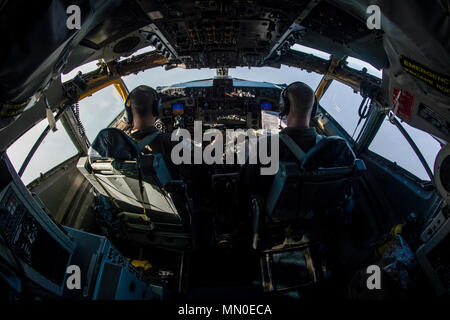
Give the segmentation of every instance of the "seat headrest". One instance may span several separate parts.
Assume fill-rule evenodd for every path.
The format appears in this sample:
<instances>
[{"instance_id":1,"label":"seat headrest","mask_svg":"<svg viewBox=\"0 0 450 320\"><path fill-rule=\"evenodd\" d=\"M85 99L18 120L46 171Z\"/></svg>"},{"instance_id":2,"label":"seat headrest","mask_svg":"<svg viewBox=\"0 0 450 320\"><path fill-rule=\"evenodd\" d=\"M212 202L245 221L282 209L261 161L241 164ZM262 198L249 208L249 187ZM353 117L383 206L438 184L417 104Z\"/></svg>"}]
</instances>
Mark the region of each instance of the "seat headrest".
<instances>
[{"instance_id":1,"label":"seat headrest","mask_svg":"<svg viewBox=\"0 0 450 320\"><path fill-rule=\"evenodd\" d=\"M354 165L356 158L355 154L345 139L337 136L323 137L319 142L308 151L302 161L302 165L307 171L316 169L320 167L325 168L352 166Z\"/></svg>"},{"instance_id":2,"label":"seat headrest","mask_svg":"<svg viewBox=\"0 0 450 320\"><path fill-rule=\"evenodd\" d=\"M137 146L129 136L124 132L116 128L105 128L100 131L89 149L88 155L90 160L94 160L104 158L111 158L119 160L131 160L136 159L138 154L138 150Z\"/></svg>"}]
</instances>

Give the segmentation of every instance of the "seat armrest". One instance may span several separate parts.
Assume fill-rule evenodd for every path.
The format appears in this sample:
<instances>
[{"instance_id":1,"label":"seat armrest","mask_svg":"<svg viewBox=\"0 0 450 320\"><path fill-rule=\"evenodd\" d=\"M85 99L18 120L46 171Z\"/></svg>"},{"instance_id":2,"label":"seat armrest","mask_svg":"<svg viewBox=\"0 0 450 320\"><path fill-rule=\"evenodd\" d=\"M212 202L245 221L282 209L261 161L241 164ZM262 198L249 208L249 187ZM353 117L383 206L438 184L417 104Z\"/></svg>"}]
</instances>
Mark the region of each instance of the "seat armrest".
<instances>
[{"instance_id":1,"label":"seat armrest","mask_svg":"<svg viewBox=\"0 0 450 320\"><path fill-rule=\"evenodd\" d=\"M92 162L90 165L94 172L110 172L112 175L113 171L113 168L111 164L111 162Z\"/></svg>"},{"instance_id":2,"label":"seat armrest","mask_svg":"<svg viewBox=\"0 0 450 320\"><path fill-rule=\"evenodd\" d=\"M351 176L354 170L354 166L347 166L345 167L321 168L319 168L311 171L307 171L303 173L303 177L306 178L315 178L313 177L326 179L345 178Z\"/></svg>"},{"instance_id":3,"label":"seat armrest","mask_svg":"<svg viewBox=\"0 0 450 320\"><path fill-rule=\"evenodd\" d=\"M318 168L311 171L307 171L303 173L303 177L307 178L332 179L347 178L345 177L359 176L367 170L364 161L360 159L356 159L352 166L347 166L327 168Z\"/></svg>"}]
</instances>

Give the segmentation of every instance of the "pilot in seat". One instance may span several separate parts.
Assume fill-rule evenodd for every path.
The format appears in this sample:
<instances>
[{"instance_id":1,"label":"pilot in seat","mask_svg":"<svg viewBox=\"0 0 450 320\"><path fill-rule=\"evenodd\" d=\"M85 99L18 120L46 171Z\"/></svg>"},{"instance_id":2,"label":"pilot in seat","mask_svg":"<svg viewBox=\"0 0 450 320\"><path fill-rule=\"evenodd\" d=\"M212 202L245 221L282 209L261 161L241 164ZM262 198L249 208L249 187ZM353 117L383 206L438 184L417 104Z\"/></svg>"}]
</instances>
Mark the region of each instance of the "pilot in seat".
<instances>
[{"instance_id":1,"label":"pilot in seat","mask_svg":"<svg viewBox=\"0 0 450 320\"><path fill-rule=\"evenodd\" d=\"M170 172L173 177L178 176L177 170L171 159L171 154L172 148L179 142L171 141L171 135L168 133L163 133L154 126L161 107L161 101L155 89L145 85L140 85L131 91L128 96L125 103L125 109L127 113L128 122L132 125L132 130L130 135L132 139L138 142L147 137L154 136L143 151L145 153L158 153L162 154Z\"/></svg>"},{"instance_id":2,"label":"pilot in seat","mask_svg":"<svg viewBox=\"0 0 450 320\"><path fill-rule=\"evenodd\" d=\"M286 116L287 127L282 130L280 134L288 136L305 152L309 151L316 143L318 139L318 135L314 127L310 127L310 121L314 108L317 108L316 104L314 91L307 85L301 82L294 82L287 87L282 93L280 101L280 116ZM280 160L293 160L293 156L284 143L280 144Z\"/></svg>"},{"instance_id":3,"label":"pilot in seat","mask_svg":"<svg viewBox=\"0 0 450 320\"><path fill-rule=\"evenodd\" d=\"M310 122L318 107L314 92L307 84L300 82L294 82L283 90L280 97L280 116L286 115L287 127L279 132L279 171L274 175L260 175L260 165L246 165L241 172L242 180L250 194L247 198L259 197L266 215L278 221L299 221L305 218L315 217L332 216L347 223L351 217L351 212L354 204L352 183L354 175L358 174L365 169L363 162L357 159L353 151L345 139L337 136L325 136L319 135L314 127L310 127ZM272 144L267 140L267 148ZM268 136L267 139L271 139L275 136Z\"/></svg>"},{"instance_id":4,"label":"pilot in seat","mask_svg":"<svg viewBox=\"0 0 450 320\"><path fill-rule=\"evenodd\" d=\"M286 115L287 127L279 132L279 162L278 171L273 175L261 175L261 164L252 165L248 164L242 168L241 175L248 191L249 206L251 230L250 245L260 257L263 272L263 286L266 291L276 291L279 285L293 288L298 285L289 274L277 280L269 276L271 268L282 268L286 262L275 262L275 255L292 255L292 259L296 258L295 254L306 250L314 263L322 264L322 270L328 270L328 261L336 261L325 252L335 252L331 238L341 226L350 223L354 206L353 181L365 168L364 163L358 159L345 139L337 136L320 136L314 127L310 127L310 122L318 107L314 92L309 86L301 82L294 82L283 90L280 97L280 115ZM305 283L312 283L327 276L322 271L310 269L308 274L314 274L314 278L304 279ZM298 274L304 269L301 262L292 269ZM276 139L275 135L269 135L266 139ZM262 143L267 143L268 149L272 144L270 140Z\"/></svg>"},{"instance_id":5,"label":"pilot in seat","mask_svg":"<svg viewBox=\"0 0 450 320\"><path fill-rule=\"evenodd\" d=\"M89 153L89 160L96 179L99 183L98 189L102 193L107 195L119 210L130 227L130 235L138 234L142 227L134 221L143 221L150 231L153 227L144 216L148 216L155 225L155 230L162 230L158 223L182 224L189 229L191 212L187 190L187 186L181 178L179 167L174 164L171 159L171 151L178 141L171 141L171 135L160 131L154 126L162 103L157 92L149 86L141 85L130 92L125 102L125 108L127 117L132 130L129 136L122 130L115 128L108 128L101 130L92 144Z\"/></svg>"},{"instance_id":6,"label":"pilot in seat","mask_svg":"<svg viewBox=\"0 0 450 320\"><path fill-rule=\"evenodd\" d=\"M318 106L314 91L305 83L298 81L292 83L283 90L280 97L280 116L286 116L287 127L279 132L279 161L290 162L302 162L306 169L310 169L318 167L335 167L351 165L355 162L355 155L345 139L337 136L327 137L318 134L315 128L310 126L311 119L316 113ZM259 175L259 165L255 166L250 166L246 173L247 179L252 179L257 175L260 182L256 184L259 194L266 196L270 189L268 185L272 184L273 176L270 175L264 176ZM270 153L270 147L271 143L268 140L267 145ZM301 161L299 155L303 158Z\"/></svg>"}]
</instances>

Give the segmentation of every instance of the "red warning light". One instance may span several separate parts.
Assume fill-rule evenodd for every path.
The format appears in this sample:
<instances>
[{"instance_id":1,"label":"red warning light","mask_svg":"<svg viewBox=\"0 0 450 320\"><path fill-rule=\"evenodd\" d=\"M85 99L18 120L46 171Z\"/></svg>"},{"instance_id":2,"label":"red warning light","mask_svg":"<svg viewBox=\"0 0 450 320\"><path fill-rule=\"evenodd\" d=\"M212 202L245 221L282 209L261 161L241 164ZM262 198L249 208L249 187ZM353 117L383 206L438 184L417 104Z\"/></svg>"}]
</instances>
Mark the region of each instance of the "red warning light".
<instances>
[{"instance_id":1,"label":"red warning light","mask_svg":"<svg viewBox=\"0 0 450 320\"><path fill-rule=\"evenodd\" d=\"M398 88L394 88L393 93L393 101L394 113L404 118L410 119L411 117L413 107L414 103L414 96L405 90L400 89Z\"/></svg>"}]
</instances>

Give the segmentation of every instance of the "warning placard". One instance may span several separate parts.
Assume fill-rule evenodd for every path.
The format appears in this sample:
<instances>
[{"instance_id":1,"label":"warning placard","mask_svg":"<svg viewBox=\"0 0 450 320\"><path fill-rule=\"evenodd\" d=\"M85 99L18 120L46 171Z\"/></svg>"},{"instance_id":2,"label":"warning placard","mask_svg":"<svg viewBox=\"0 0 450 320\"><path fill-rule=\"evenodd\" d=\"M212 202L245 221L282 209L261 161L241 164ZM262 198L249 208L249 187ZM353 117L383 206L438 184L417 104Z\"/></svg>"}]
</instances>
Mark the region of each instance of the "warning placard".
<instances>
[{"instance_id":1,"label":"warning placard","mask_svg":"<svg viewBox=\"0 0 450 320\"><path fill-rule=\"evenodd\" d=\"M450 96L450 80L449 76L436 72L426 67L421 64L410 59L402 56L400 60L402 66L405 71L415 77L421 80L445 95Z\"/></svg>"}]
</instances>

